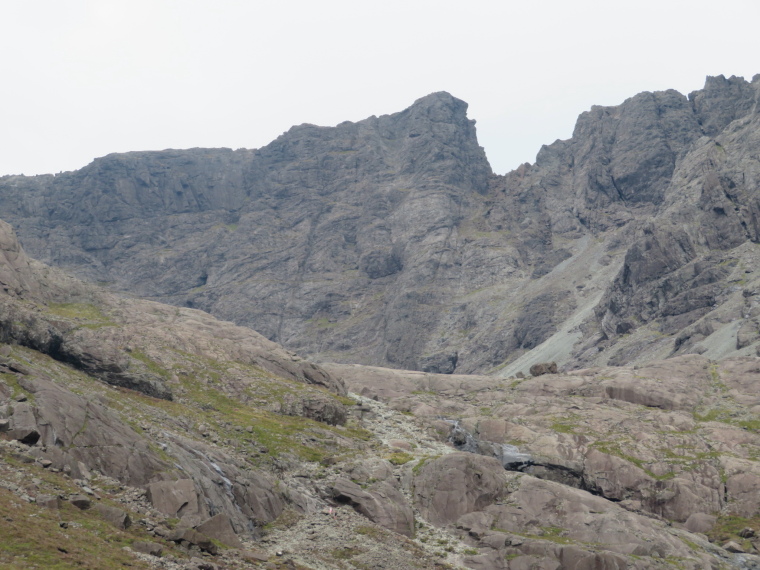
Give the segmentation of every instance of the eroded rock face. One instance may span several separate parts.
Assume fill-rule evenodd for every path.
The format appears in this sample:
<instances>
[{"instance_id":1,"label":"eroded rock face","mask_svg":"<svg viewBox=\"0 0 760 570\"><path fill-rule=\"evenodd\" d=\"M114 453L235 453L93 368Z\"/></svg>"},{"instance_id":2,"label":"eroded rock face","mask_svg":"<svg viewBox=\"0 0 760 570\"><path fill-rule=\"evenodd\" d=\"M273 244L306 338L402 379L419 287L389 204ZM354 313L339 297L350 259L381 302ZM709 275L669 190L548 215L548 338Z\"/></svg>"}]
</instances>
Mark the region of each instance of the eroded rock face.
<instances>
[{"instance_id":1,"label":"eroded rock face","mask_svg":"<svg viewBox=\"0 0 760 570\"><path fill-rule=\"evenodd\" d=\"M338 479L330 485L330 493L332 498L339 503L349 504L358 512L362 514L372 521L394 532L407 536L414 536L414 518L412 510L401 493L391 485L382 480L363 489L358 485L346 479Z\"/></svg>"},{"instance_id":2,"label":"eroded rock face","mask_svg":"<svg viewBox=\"0 0 760 570\"><path fill-rule=\"evenodd\" d=\"M0 342L19 344L46 354L113 385L135 390L156 398L172 399L173 395L168 381L171 375L160 363L151 359L150 354L156 345L199 356L208 360L230 359L272 375L321 387L340 395L345 395L345 387L319 367L246 328L219 321L200 311L189 309L178 310L154 303L124 299L106 293L29 259L21 248L11 227L4 223L0 227L0 265L8 283L16 283L13 289L0 296ZM322 399L315 394L299 403L289 402L292 414L306 416L336 424L345 422L345 412L335 399ZM171 331L166 328L167 321L172 323Z\"/></svg>"},{"instance_id":3,"label":"eroded rock face","mask_svg":"<svg viewBox=\"0 0 760 570\"><path fill-rule=\"evenodd\" d=\"M493 176L463 102L443 92L424 97L402 112L330 128L301 124L260 150L201 149L109 155L76 172L30 178L15 176L0 180L0 208L19 229L26 247L41 259L135 294L208 311L251 328L310 357L446 373L486 372L506 363L503 374L526 373L532 364L555 360L561 368L628 363L711 349L713 359L738 351L752 355L760 342L760 328L752 324L752 304L729 284L743 282L748 295L760 285L755 248L760 235L760 208L756 188L760 123L754 106L760 81L718 76L687 97L671 90L637 95L614 107L594 107L579 117L572 138L542 147L535 160L504 176ZM701 342L712 333L736 342ZM15 277L6 287L21 291L25 285ZM740 335L729 323L746 319Z\"/></svg>"},{"instance_id":4,"label":"eroded rock face","mask_svg":"<svg viewBox=\"0 0 760 570\"><path fill-rule=\"evenodd\" d=\"M755 516L760 510L757 500L758 472L754 454L760 443L757 433L741 426L752 426L760 373L757 358L735 358L716 364L698 355L688 355L637 367L589 369L504 382L482 377L462 377L336 365L328 367L355 391L388 401L391 406L432 422L436 417L458 418L458 422L443 423L438 429L457 447L488 456L491 463L590 493L620 504L634 512L643 512L684 524L696 513L730 512L743 517ZM468 468L463 466L452 476L461 490L453 493L464 502ZM448 479L440 474L442 494L430 491L429 502L440 500L447 504ZM429 512L431 520L452 522L453 518L440 516L438 507L420 505L421 512ZM457 507L455 501L451 507L460 515L475 509ZM518 461L502 461L506 453L522 458ZM426 462L419 471L422 475L428 467ZM436 490L436 484L420 479ZM415 483L419 496L421 483Z\"/></svg>"},{"instance_id":5,"label":"eroded rock face","mask_svg":"<svg viewBox=\"0 0 760 570\"><path fill-rule=\"evenodd\" d=\"M462 516L472 512L481 510L501 497L505 491L505 473L501 464L494 459L467 453L455 453L425 463L414 480L414 497L415 503L427 520L434 524L443 525L454 522Z\"/></svg>"},{"instance_id":6,"label":"eroded rock face","mask_svg":"<svg viewBox=\"0 0 760 570\"><path fill-rule=\"evenodd\" d=\"M621 568L636 567L647 568L654 567L651 558L683 557L688 568L711 567L710 557L706 556L694 561L694 553L676 532L669 532L663 522L627 511L602 499L580 490L526 476L512 476L513 491L509 495L509 504L488 506L485 510L498 534L492 531L478 542L491 550L496 550L502 558L508 555L520 565L536 559L551 560L560 567L595 568L602 567ZM600 542L605 544L605 556L590 552L578 544ZM545 540L546 536L570 539L579 543L563 545ZM648 558L638 564L627 559L630 554ZM511 563L503 568L521 567Z\"/></svg>"},{"instance_id":7,"label":"eroded rock face","mask_svg":"<svg viewBox=\"0 0 760 570\"><path fill-rule=\"evenodd\" d=\"M167 468L167 464L159 459L146 442L133 430L111 414L103 404L72 393L45 378L37 377L20 377L19 384L34 396L34 403L15 404L10 418L14 426L24 425L24 431L38 433L36 440L26 442L38 446L40 455L53 461L53 466L60 469L66 468L76 475L82 476L80 463L90 469L96 469L102 473L133 485L143 485L158 472ZM23 441L21 432L10 431L9 435Z\"/></svg>"},{"instance_id":8,"label":"eroded rock face","mask_svg":"<svg viewBox=\"0 0 760 570\"><path fill-rule=\"evenodd\" d=\"M435 525L455 525L472 544L477 546L478 554L467 557L466 564L472 568L653 568L652 558L683 557L688 568L711 567L711 556L696 557L676 531L670 531L663 522L631 512L582 490L520 474L506 472L492 460L485 458L474 459L464 454L454 454L426 462L414 477L415 502ZM605 552L601 554L580 545L603 542ZM633 554L637 561L630 560Z\"/></svg>"},{"instance_id":9,"label":"eroded rock face","mask_svg":"<svg viewBox=\"0 0 760 570\"><path fill-rule=\"evenodd\" d=\"M4 436L32 446L31 454L38 459L50 461L50 467L70 473L74 478L87 479L93 471L134 486L145 485L152 505L169 518L177 518L189 526L197 526L211 517L210 507L228 513L236 532L246 535L278 516L289 502L282 493L287 493L291 502L302 503L297 492L283 488L280 492L271 478L261 472L241 470L230 456L196 442L192 443L179 438L174 439L172 449L173 465L161 458L148 441L119 419L100 402L87 399L66 390L47 379L21 377L18 383L34 397L34 402L13 403L10 418L11 429ZM175 468L191 478L172 479Z\"/></svg>"},{"instance_id":10,"label":"eroded rock face","mask_svg":"<svg viewBox=\"0 0 760 570\"><path fill-rule=\"evenodd\" d=\"M243 548L243 544L233 530L229 516L223 513L212 517L196 527L196 530L212 539L218 540L229 547L236 548Z\"/></svg>"},{"instance_id":11,"label":"eroded rock face","mask_svg":"<svg viewBox=\"0 0 760 570\"><path fill-rule=\"evenodd\" d=\"M313 420L310 429L323 436L318 427L346 423L346 408L337 398L347 392L343 383L318 367L248 329L217 320L201 311L121 298L75 280L27 258L9 227L0 223L0 272L8 288L0 293L0 340L4 342L0 355L0 428L3 438L30 447L25 459L85 482L96 476L110 477L125 485L145 487L155 509L170 518L177 518L189 527L207 524L207 531L227 544L234 543L229 533L250 537L258 535L261 526L277 518L286 507L304 513L314 501L243 461L229 439L225 448L220 448L218 430L233 430L227 422L216 426L213 435L183 418L173 423L165 411L157 422L136 419L122 408L144 409L130 389L153 398L171 400L176 389L185 403L202 411L225 405L232 415L238 407L248 413L260 406L256 419L279 412ZM128 516L106 509L101 514L116 526L126 527ZM111 395L86 386L95 379L123 390ZM253 437L240 437L247 426L236 416L239 445L249 445ZM206 396L205 390L216 394L213 404L191 399ZM209 444L197 440L209 436Z\"/></svg>"},{"instance_id":12,"label":"eroded rock face","mask_svg":"<svg viewBox=\"0 0 760 570\"><path fill-rule=\"evenodd\" d=\"M199 524L203 514L199 507L198 494L194 483L190 478L173 481L160 481L149 484L146 489L148 499L156 509L172 518L184 519L187 525Z\"/></svg>"},{"instance_id":13,"label":"eroded rock face","mask_svg":"<svg viewBox=\"0 0 760 570\"><path fill-rule=\"evenodd\" d=\"M10 224L4 221L0 221L0 286L5 294L17 296L29 292L40 292L29 266L30 262L23 251Z\"/></svg>"}]
</instances>

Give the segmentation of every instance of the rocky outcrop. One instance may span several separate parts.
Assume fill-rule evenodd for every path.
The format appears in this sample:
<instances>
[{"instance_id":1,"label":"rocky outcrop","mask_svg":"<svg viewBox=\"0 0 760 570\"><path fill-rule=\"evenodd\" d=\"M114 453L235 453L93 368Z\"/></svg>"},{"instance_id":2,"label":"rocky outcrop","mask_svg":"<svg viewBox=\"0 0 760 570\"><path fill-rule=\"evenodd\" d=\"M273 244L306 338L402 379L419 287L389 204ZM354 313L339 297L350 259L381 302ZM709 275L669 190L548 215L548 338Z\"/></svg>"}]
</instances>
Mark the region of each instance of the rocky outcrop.
<instances>
[{"instance_id":1,"label":"rocky outcrop","mask_svg":"<svg viewBox=\"0 0 760 570\"><path fill-rule=\"evenodd\" d=\"M316 559L333 566L382 567L412 558L429 569L444 562L476 568L686 568L753 567L758 546L753 525L760 515L758 312L758 223L754 157L759 129L754 104L759 82L717 78L689 98L673 92L638 95L615 108L594 108L580 118L573 138L543 148L535 165L524 165L504 178L491 176L462 101L435 93L401 113L331 128L299 126L260 151L174 151L108 156L80 172L53 177L3 179L0 201L30 235L30 245L89 276L178 303L179 307L115 296L27 259L8 226L0 225L0 504L13 533L20 521L51 522L24 509L58 507L67 497L79 516L131 532L128 519L173 551L263 562L269 556L222 553L215 541L237 548L263 536L292 567ZM268 334L318 354L423 368L426 372L335 364L315 365L242 326L217 320L191 306L204 306L239 320L258 318ZM499 376L457 374L502 365Z\"/></svg>"},{"instance_id":2,"label":"rocky outcrop","mask_svg":"<svg viewBox=\"0 0 760 570\"><path fill-rule=\"evenodd\" d=\"M371 373L361 367L334 364L329 369L342 377L354 391L389 402L391 406L429 420L442 417L455 418L458 422L438 422L436 429L459 449L484 455L495 473L505 468L587 492L623 505L632 512L641 512L685 524L693 514L722 512L748 518L760 514L760 504L753 498L758 488L758 470L751 458L760 442L752 424L757 401L753 394L760 379L757 358L736 358L714 364L699 355L688 355L633 368L600 368L499 383L482 377L462 377L376 369ZM419 468L414 490L419 498L422 481L430 491L429 502L441 501L444 506L417 505L429 520L445 525L457 517L441 515L438 510L452 508L458 516L476 510L461 489L469 485L485 493L500 486L478 469L478 486L468 482L469 465L463 457L455 454ZM436 465L436 483L421 477ZM450 472L444 467L454 460L463 462ZM460 489L450 493L458 499L449 499L448 486Z\"/></svg>"},{"instance_id":3,"label":"rocky outcrop","mask_svg":"<svg viewBox=\"0 0 760 570\"><path fill-rule=\"evenodd\" d=\"M534 164L525 164L503 177L492 175L463 102L443 92L423 97L403 112L327 128L301 124L260 150L201 149L109 155L76 172L30 178L0 178L0 202L4 215L17 225L26 247L41 259L137 295L204 310L249 327L310 357L446 373L486 372L500 366L507 377L541 362L556 361L560 368L637 362L712 349L711 357L755 353L760 335L738 286L749 293L760 285L755 272L760 210L755 183L759 124L755 108L759 81L718 76L687 97L674 91L639 94L614 107L594 107L579 117L572 138L542 147ZM709 334L732 338L735 343L702 343ZM732 318L747 320L740 334L731 327Z\"/></svg>"},{"instance_id":4,"label":"rocky outcrop","mask_svg":"<svg viewBox=\"0 0 760 570\"><path fill-rule=\"evenodd\" d=\"M337 479L329 488L331 498L338 503L349 504L358 512L365 516L370 520L392 531L407 536L413 536L415 527L413 512L401 493L391 485L383 481L375 483L363 489L358 485L346 479Z\"/></svg>"},{"instance_id":5,"label":"rocky outcrop","mask_svg":"<svg viewBox=\"0 0 760 570\"><path fill-rule=\"evenodd\" d=\"M6 224L0 226L0 261L9 283L21 283L25 280L35 285L0 296L0 342L19 344L41 352L73 366L110 384L139 391L153 397L171 399L170 374L146 354L158 344L213 359L223 356L257 368L269 374L319 386L341 395L345 395L345 387L319 367L286 350L249 329L218 321L197 310L178 310L156 304L131 301L107 294L29 259L19 245L12 228ZM345 422L345 414L337 400L321 401L316 394L293 408L293 413L340 423ZM173 331L168 331L165 326L168 318L173 322Z\"/></svg>"},{"instance_id":6,"label":"rocky outcrop","mask_svg":"<svg viewBox=\"0 0 760 570\"><path fill-rule=\"evenodd\" d=\"M545 374L556 374L558 369L556 362L551 362L547 363L538 363L530 367L530 374L533 376L539 376Z\"/></svg>"},{"instance_id":7,"label":"rocky outcrop","mask_svg":"<svg viewBox=\"0 0 760 570\"><path fill-rule=\"evenodd\" d=\"M603 567L648 568L655 567L650 560L656 558L678 557L689 568L709 567L712 559L708 554L697 555L676 531L668 531L663 522L627 511L587 492L556 483L518 474L508 474L493 460L460 454L452 455L426 462L414 478L414 491L417 504L435 525L455 525L467 540L477 547L477 554L467 557L466 564L472 568L521 568L540 561L548 567L594 568ZM604 543L604 553L596 552L588 545Z\"/></svg>"},{"instance_id":8,"label":"rocky outcrop","mask_svg":"<svg viewBox=\"0 0 760 570\"><path fill-rule=\"evenodd\" d=\"M493 459L466 453L457 453L424 463L414 481L414 502L425 518L434 524L443 525L457 521L462 516L475 511L483 510L486 506L495 502L503 496L505 483L504 469L500 463Z\"/></svg>"},{"instance_id":9,"label":"rocky outcrop","mask_svg":"<svg viewBox=\"0 0 760 570\"><path fill-rule=\"evenodd\" d=\"M236 546L233 534L251 538L288 508L303 512L310 508L308 497L241 459L243 444L253 456L269 449L252 435L289 450L300 449L291 436L304 428L323 438L322 429L346 423L347 412L339 397L347 392L341 380L248 329L219 321L199 310L183 309L118 297L77 281L27 258L8 225L0 225L0 266L7 289L0 293L0 426L3 439L30 448L25 459L84 482L104 476L124 485L145 488L153 509L208 537ZM95 505L101 517L124 531L129 525L129 513L115 507ZM216 412L212 425L196 425L192 410ZM82 509L95 504L89 493L81 495ZM226 434L227 447L220 450L221 434ZM146 421L146 407L157 406ZM232 434L239 440L238 449L230 443ZM179 540L198 544L183 534ZM106 391L115 385L121 392Z\"/></svg>"},{"instance_id":10,"label":"rocky outcrop","mask_svg":"<svg viewBox=\"0 0 760 570\"><path fill-rule=\"evenodd\" d=\"M277 490L275 482L262 473L240 469L229 455L210 449L199 443L188 443L178 436L172 439L171 463L148 441L96 400L88 400L57 385L49 379L20 377L18 383L33 398L33 402L6 403L0 407L0 415L8 415L11 428L4 436L33 447L31 456L48 462L52 468L66 472L76 479L88 479L95 472L134 486L146 485L149 500L157 510L190 526L198 525L210 518L214 510L228 513L237 531L244 535L277 517L289 502L283 493L287 492L292 500L297 500L295 491ZM176 468L187 478L171 480ZM107 510L103 513L109 521L120 518Z\"/></svg>"},{"instance_id":11,"label":"rocky outcrop","mask_svg":"<svg viewBox=\"0 0 760 570\"><path fill-rule=\"evenodd\" d=\"M638 367L589 369L513 380L334 365L325 373L347 381L357 401L344 427L281 414L286 397L331 397L320 387L276 377L225 359L233 372L226 376L193 353L175 361L156 347L152 361L199 382L178 381L175 401L160 400L109 385L27 348L4 345L0 387L0 417L9 423L0 434L0 506L12 489L15 509L36 496L37 508L54 508L67 499L90 524L110 524L138 539L150 535L157 541L133 550L204 555L204 564L258 564L276 556L305 567L314 559L334 568L350 559L353 566L403 566L410 556L423 569L450 562L471 568L577 567L675 568L750 567L756 560L751 529L760 511L757 454L760 447L753 414L758 404L758 359L745 357L716 363L694 354ZM456 428L469 452L456 452L446 440ZM25 445L14 430L24 426L39 437ZM50 483L73 490L59 498ZM18 525L17 509L6 532Z\"/></svg>"}]
</instances>

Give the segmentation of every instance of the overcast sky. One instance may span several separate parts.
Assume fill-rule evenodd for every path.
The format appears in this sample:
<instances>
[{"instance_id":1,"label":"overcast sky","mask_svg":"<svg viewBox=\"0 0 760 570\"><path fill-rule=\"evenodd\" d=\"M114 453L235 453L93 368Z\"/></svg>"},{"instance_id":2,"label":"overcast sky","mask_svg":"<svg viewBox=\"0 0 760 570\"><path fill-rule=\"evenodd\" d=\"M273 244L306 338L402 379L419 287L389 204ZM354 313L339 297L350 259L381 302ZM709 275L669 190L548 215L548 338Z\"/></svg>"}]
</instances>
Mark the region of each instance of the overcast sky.
<instances>
[{"instance_id":1,"label":"overcast sky","mask_svg":"<svg viewBox=\"0 0 760 570\"><path fill-rule=\"evenodd\" d=\"M469 117L477 120L478 137L495 171L502 174L525 162L533 162L540 145L570 137L577 115L595 104L614 105L639 92L674 88L685 94L703 86L706 75L738 75L750 80L760 69L757 27L760 20L760 3L756 0L689 1L493 0L382 0L298 0L0 0L0 113L1 123L0 174L35 174L74 170L110 152L198 147L259 148L300 122L327 125L400 111L430 92L445 90L469 103Z\"/></svg>"}]
</instances>

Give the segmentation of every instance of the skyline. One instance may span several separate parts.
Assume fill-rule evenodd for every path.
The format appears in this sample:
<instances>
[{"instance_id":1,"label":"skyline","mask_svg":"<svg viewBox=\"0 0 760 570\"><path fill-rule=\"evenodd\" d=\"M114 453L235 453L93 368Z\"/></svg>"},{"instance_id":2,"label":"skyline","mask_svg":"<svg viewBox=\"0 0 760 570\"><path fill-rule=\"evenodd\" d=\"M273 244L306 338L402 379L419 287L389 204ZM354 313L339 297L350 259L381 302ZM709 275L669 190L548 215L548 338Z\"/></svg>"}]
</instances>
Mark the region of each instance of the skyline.
<instances>
[{"instance_id":1,"label":"skyline","mask_svg":"<svg viewBox=\"0 0 760 570\"><path fill-rule=\"evenodd\" d=\"M202 147L261 148L294 125L306 123L328 126L401 111L422 96L443 90L469 103L468 116L477 121L478 138L495 172L503 174L525 162L533 162L542 145L570 137L578 115L596 105L616 105L642 91L675 89L685 95L703 87L706 75L742 76L749 81L760 69L753 56L754 16L760 16L760 6L744 0L729 0L720 11L699 9L707 4L643 0L632 7L585 0L570 5L554 0L528 6L476 1L465 8L453 1L358 3L330 0L318 5L302 1L270 2L178 0L75 0L66 3L44 0L35 3L9 2L0 7L0 17L12 24L0 40L5 56L0 61L5 87L0 93L0 117L4 126L0 152L0 175L53 173L81 168L97 157L116 152Z\"/></svg>"}]
</instances>

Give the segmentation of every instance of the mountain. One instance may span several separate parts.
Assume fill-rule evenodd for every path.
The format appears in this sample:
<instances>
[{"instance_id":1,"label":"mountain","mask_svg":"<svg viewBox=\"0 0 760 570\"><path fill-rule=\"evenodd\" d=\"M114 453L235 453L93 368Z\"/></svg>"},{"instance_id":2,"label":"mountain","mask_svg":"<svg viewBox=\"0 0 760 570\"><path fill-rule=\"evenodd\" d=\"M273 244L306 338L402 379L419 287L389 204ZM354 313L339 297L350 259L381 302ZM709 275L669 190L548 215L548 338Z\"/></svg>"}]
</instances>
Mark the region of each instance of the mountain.
<instances>
[{"instance_id":1,"label":"mountain","mask_svg":"<svg viewBox=\"0 0 760 570\"><path fill-rule=\"evenodd\" d=\"M255 330L309 358L450 373L495 372L510 376L540 361L554 360L567 369L594 364L640 363L690 352L717 358L731 354L756 354L760 326L753 299L757 291L758 195L758 94L760 79L709 77L704 88L685 96L673 91L639 94L614 107L595 107L580 116L571 139L542 147L535 161L504 176L493 175L463 102L443 92L423 97L403 112L328 128L301 124L259 150L200 149L108 155L80 170L53 176L0 178L0 209L33 256L88 280L162 302L202 309Z\"/></svg>"},{"instance_id":2,"label":"mountain","mask_svg":"<svg viewBox=\"0 0 760 570\"><path fill-rule=\"evenodd\" d=\"M700 355L685 355L636 367L608 367L510 380L486 376L447 375L342 364L313 365L252 331L195 310L125 297L77 280L27 257L9 225L0 221L0 566L11 568L166 568L180 570L264 568L311 570L362 568L438 569L609 568L753 569L759 567L760 482L759 357L732 357L716 363Z\"/></svg>"}]
</instances>

